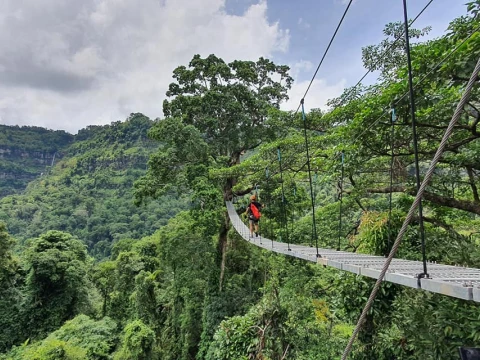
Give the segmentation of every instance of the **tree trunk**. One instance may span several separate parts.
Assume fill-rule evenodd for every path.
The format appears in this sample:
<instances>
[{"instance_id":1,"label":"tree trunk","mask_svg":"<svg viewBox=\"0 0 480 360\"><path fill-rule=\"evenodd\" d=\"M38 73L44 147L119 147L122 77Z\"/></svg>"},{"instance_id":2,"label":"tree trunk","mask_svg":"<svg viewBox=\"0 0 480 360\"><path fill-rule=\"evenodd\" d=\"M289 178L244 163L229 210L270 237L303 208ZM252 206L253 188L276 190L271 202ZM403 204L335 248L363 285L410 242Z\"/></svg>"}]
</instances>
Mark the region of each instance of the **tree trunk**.
<instances>
[{"instance_id":1,"label":"tree trunk","mask_svg":"<svg viewBox=\"0 0 480 360\"><path fill-rule=\"evenodd\" d=\"M221 254L220 271L219 286L219 290L221 293L223 284L226 263L227 243L228 238L227 238L230 225L230 221L227 213L225 213L225 217L220 231L219 238L218 249L218 253Z\"/></svg>"},{"instance_id":2,"label":"tree trunk","mask_svg":"<svg viewBox=\"0 0 480 360\"><path fill-rule=\"evenodd\" d=\"M224 214L224 220L221 227L219 236L218 249L218 254L220 254L220 268L219 289L220 293L222 290L223 282L224 278L226 262L227 243L228 239L227 237L230 226L230 221L227 211ZM224 188L224 201L231 201L233 196L232 188L234 182L232 179L228 179L226 184Z\"/></svg>"},{"instance_id":3,"label":"tree trunk","mask_svg":"<svg viewBox=\"0 0 480 360\"><path fill-rule=\"evenodd\" d=\"M359 340L363 343L364 348L362 352L362 355L369 359L373 359L375 356L375 352L373 348L373 340L375 333L375 327L374 323L373 314L370 314L366 316L365 322L362 329L358 336Z\"/></svg>"},{"instance_id":4,"label":"tree trunk","mask_svg":"<svg viewBox=\"0 0 480 360\"><path fill-rule=\"evenodd\" d=\"M220 263L219 291L221 292L222 290L225 272L227 247L228 233L230 226L230 220L227 212L225 212L224 221L220 230L218 248L218 252L221 258ZM224 201L233 201L233 187L237 181L235 178L228 178L224 186L223 193ZM234 166L240 164L240 153L236 152L231 155L230 162L230 166Z\"/></svg>"}]
</instances>

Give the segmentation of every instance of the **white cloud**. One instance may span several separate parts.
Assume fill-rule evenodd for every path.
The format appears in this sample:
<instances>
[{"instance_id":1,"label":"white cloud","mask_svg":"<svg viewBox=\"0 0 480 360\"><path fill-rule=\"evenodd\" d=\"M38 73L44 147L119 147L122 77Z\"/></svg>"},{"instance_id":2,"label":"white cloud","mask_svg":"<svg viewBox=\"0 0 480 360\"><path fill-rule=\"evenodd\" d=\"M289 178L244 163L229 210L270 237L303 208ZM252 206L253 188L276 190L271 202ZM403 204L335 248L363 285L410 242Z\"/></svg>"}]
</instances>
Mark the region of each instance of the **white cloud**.
<instances>
[{"instance_id":1,"label":"white cloud","mask_svg":"<svg viewBox=\"0 0 480 360\"><path fill-rule=\"evenodd\" d=\"M269 22L266 15L267 5L266 1L251 5L243 15L236 16L225 13L225 0L144 0L140 3L136 0L87 0L77 1L35 0L3 0L0 6L0 15L0 123L33 125L64 129L73 132L89 124L103 124L125 119L131 112L141 112L153 118L163 116L162 104L168 85L172 80L172 70L179 65L187 65L195 53L204 56L213 53L227 61L236 59L257 60L259 56L271 57L276 52L288 51L290 35L288 29L282 29L279 24Z\"/></svg>"},{"instance_id":2,"label":"white cloud","mask_svg":"<svg viewBox=\"0 0 480 360\"><path fill-rule=\"evenodd\" d=\"M290 66L290 74L294 79L298 79L300 75L300 73L309 73L313 68L313 64L311 61L305 60L300 60Z\"/></svg>"},{"instance_id":3,"label":"white cloud","mask_svg":"<svg viewBox=\"0 0 480 360\"><path fill-rule=\"evenodd\" d=\"M320 108L323 110L327 109L326 103L330 100L342 94L346 84L345 78L334 84L329 84L323 79L315 79L310 88L304 101L304 107L306 112L313 108ZM295 110L297 109L304 94L311 80L305 80L305 81L294 83L289 92L289 101L280 106L282 110Z\"/></svg>"},{"instance_id":4,"label":"white cloud","mask_svg":"<svg viewBox=\"0 0 480 360\"><path fill-rule=\"evenodd\" d=\"M306 22L303 18L299 18L298 23L300 29L306 30L310 28L311 27L310 23Z\"/></svg>"}]
</instances>

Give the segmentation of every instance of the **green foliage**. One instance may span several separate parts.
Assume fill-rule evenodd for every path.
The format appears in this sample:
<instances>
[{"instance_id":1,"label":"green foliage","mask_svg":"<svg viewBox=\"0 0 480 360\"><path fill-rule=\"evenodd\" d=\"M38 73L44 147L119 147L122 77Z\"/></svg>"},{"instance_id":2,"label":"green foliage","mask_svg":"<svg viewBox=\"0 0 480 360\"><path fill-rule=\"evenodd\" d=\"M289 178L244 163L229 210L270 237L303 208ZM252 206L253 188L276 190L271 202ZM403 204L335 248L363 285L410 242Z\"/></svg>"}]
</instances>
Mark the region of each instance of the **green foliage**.
<instances>
[{"instance_id":1,"label":"green foliage","mask_svg":"<svg viewBox=\"0 0 480 360\"><path fill-rule=\"evenodd\" d=\"M6 351L9 348L14 344L18 343L18 341L23 340L23 334L27 332L22 320L24 315L23 312L24 297L18 285L16 286L9 285L4 287L0 291L0 352Z\"/></svg>"},{"instance_id":2,"label":"green foliage","mask_svg":"<svg viewBox=\"0 0 480 360\"><path fill-rule=\"evenodd\" d=\"M15 262L12 256L11 250L14 244L14 241L6 231L6 227L4 223L0 223L0 284L3 288L9 280L11 276L15 269Z\"/></svg>"},{"instance_id":3,"label":"green foliage","mask_svg":"<svg viewBox=\"0 0 480 360\"><path fill-rule=\"evenodd\" d=\"M435 294L416 292L406 289L402 295L396 299L394 305L395 311L393 315L394 323L398 326L401 335L400 339L404 339L406 348L415 354L416 358L429 358L458 359L458 346L478 347L480 339L478 314L480 309L478 304L450 298Z\"/></svg>"},{"instance_id":4,"label":"green foliage","mask_svg":"<svg viewBox=\"0 0 480 360\"><path fill-rule=\"evenodd\" d=\"M353 326L341 323L331 311L327 301L325 289L325 281L333 280L332 274L323 274L315 267L282 257L270 257L263 259L268 265L268 279L265 284L263 296L260 301L249 309L245 315L231 317L221 323L215 334L206 359L279 359L283 358L302 359L330 359L341 354L341 345L351 333Z\"/></svg>"},{"instance_id":5,"label":"green foliage","mask_svg":"<svg viewBox=\"0 0 480 360\"><path fill-rule=\"evenodd\" d=\"M111 295L114 290L116 279L115 275L116 263L113 261L103 261L96 265L93 269L91 274L92 280L96 287L100 292L103 300L102 305L102 315L105 316L110 305L110 301Z\"/></svg>"},{"instance_id":6,"label":"green foliage","mask_svg":"<svg viewBox=\"0 0 480 360\"><path fill-rule=\"evenodd\" d=\"M201 223L196 221L189 213L180 213L177 217L171 220L167 226L160 230L159 234L160 246L160 258L163 265L161 277L162 289L157 295L165 316L162 320L164 328L159 343L161 359L188 359L195 354L202 330L202 306L204 306L205 294L212 274L215 249L213 235L208 233Z\"/></svg>"},{"instance_id":7,"label":"green foliage","mask_svg":"<svg viewBox=\"0 0 480 360\"><path fill-rule=\"evenodd\" d=\"M39 127L33 126L16 126L0 125L0 143L4 146L11 149L18 149L28 151L43 153L53 153L60 150L73 141L73 136L62 130L58 130L54 131Z\"/></svg>"},{"instance_id":8,"label":"green foliage","mask_svg":"<svg viewBox=\"0 0 480 360\"><path fill-rule=\"evenodd\" d=\"M17 238L21 244L27 239L36 237L49 230L66 231L78 237L86 243L94 256L99 260L109 256L112 243L125 238L139 238L151 234L171 217L188 206L186 197L170 192L159 200L140 207L134 206L132 185L134 181L145 173L145 164L150 154L158 147L147 139L147 133L153 124L151 120L140 114L133 114L125 121L103 126L89 127L80 131L75 137L75 141L63 150L63 155L47 173L31 183L22 195L9 196L0 200L0 219L7 224L9 232Z\"/></svg>"},{"instance_id":9,"label":"green foliage","mask_svg":"<svg viewBox=\"0 0 480 360\"><path fill-rule=\"evenodd\" d=\"M4 224L0 222L0 351L4 350L16 342L20 336L22 330L20 322L21 304L23 299L20 290L22 284L21 277L18 273L19 269L18 260L12 255L12 249L14 241L7 232Z\"/></svg>"},{"instance_id":10,"label":"green foliage","mask_svg":"<svg viewBox=\"0 0 480 360\"><path fill-rule=\"evenodd\" d=\"M122 342L122 347L119 353L115 354L114 360L142 360L153 359L152 353L155 335L153 331L140 320L135 320L126 325Z\"/></svg>"},{"instance_id":11,"label":"green foliage","mask_svg":"<svg viewBox=\"0 0 480 360\"><path fill-rule=\"evenodd\" d=\"M396 22L387 24L384 29L383 32L386 37L379 45L370 45L362 48L362 58L365 68L371 71L380 70L382 77L394 76L400 64L404 64L406 60L405 47L405 36L401 36L404 34L404 22ZM410 40L424 36L431 30L431 27L427 27L420 30L409 28L409 34ZM395 41L396 38L400 38L399 40Z\"/></svg>"},{"instance_id":12,"label":"green foliage","mask_svg":"<svg viewBox=\"0 0 480 360\"><path fill-rule=\"evenodd\" d=\"M127 252L122 252L116 260L115 277L115 283L113 291L110 295L110 306L108 307L107 314L116 319L121 323L124 324L132 314L131 311L130 296L134 289L135 283L135 276L143 270L144 266L141 258L138 253L131 251Z\"/></svg>"},{"instance_id":13,"label":"green foliage","mask_svg":"<svg viewBox=\"0 0 480 360\"><path fill-rule=\"evenodd\" d=\"M42 173L46 172L53 161L54 157L58 158L61 157L63 152L73 141L74 136L61 130L55 131L33 126L12 126L0 125L0 171L3 175L0 181L0 198L10 194L18 193L25 189L27 184Z\"/></svg>"},{"instance_id":14,"label":"green foliage","mask_svg":"<svg viewBox=\"0 0 480 360\"><path fill-rule=\"evenodd\" d=\"M22 346L13 348L5 357L5 360L29 359L44 360L55 360L59 359L72 360L76 359L99 360L105 360L110 359L117 340L116 331L116 325L114 321L108 318L96 321L85 315L80 315L67 322L60 328L52 333L45 339L37 343L31 344L26 343Z\"/></svg>"},{"instance_id":15,"label":"green foliage","mask_svg":"<svg viewBox=\"0 0 480 360\"><path fill-rule=\"evenodd\" d=\"M70 344L64 341L56 339L47 339L37 349L33 348L25 353L21 355L29 359L36 360L80 360L86 358L86 351L76 346Z\"/></svg>"},{"instance_id":16,"label":"green foliage","mask_svg":"<svg viewBox=\"0 0 480 360\"><path fill-rule=\"evenodd\" d=\"M228 64L213 54L204 59L195 54L188 67L180 66L174 70L174 83L170 84L167 96L174 99L164 101L164 112L166 119L156 124L149 133L152 138L162 143L158 152L149 160L149 170L146 176L136 183L136 198L139 203L147 197L157 197L172 185L182 189L191 189L197 181L207 176L207 172L211 169L236 166L240 161L240 155L245 151L254 149L276 133L267 124L267 117L272 108L278 108L281 101L288 99L287 92L291 85L292 79L288 74L289 67L276 65L268 59L261 58L256 62L238 60ZM234 184L234 179L226 180L220 179L220 188L225 196L231 196L231 188ZM280 80L273 80L275 76ZM210 177L209 182L215 180Z\"/></svg>"},{"instance_id":17,"label":"green foliage","mask_svg":"<svg viewBox=\"0 0 480 360\"><path fill-rule=\"evenodd\" d=\"M244 316L236 316L222 322L219 329L214 337L214 341L212 344L212 349L207 359L219 359L246 360L255 356L258 351L259 340L256 335L257 320L253 314L249 314Z\"/></svg>"},{"instance_id":18,"label":"green foliage","mask_svg":"<svg viewBox=\"0 0 480 360\"><path fill-rule=\"evenodd\" d=\"M397 210L391 212L391 214L374 211L368 212L363 212L358 229L358 235L354 238L352 242L358 252L376 255L382 255L387 256L404 220L404 212ZM397 257L407 256L405 257L412 256L412 254L404 254L405 247L402 247L402 253ZM415 253L415 249L411 249L411 253Z\"/></svg>"},{"instance_id":19,"label":"green foliage","mask_svg":"<svg viewBox=\"0 0 480 360\"><path fill-rule=\"evenodd\" d=\"M88 311L90 306L87 296L87 253L84 244L69 234L57 231L50 231L32 242L26 253L26 265L28 273L26 280L26 291L27 297L25 310L27 314L25 326L29 334L34 337L42 337L58 327L65 321L72 318L82 311Z\"/></svg>"},{"instance_id":20,"label":"green foliage","mask_svg":"<svg viewBox=\"0 0 480 360\"><path fill-rule=\"evenodd\" d=\"M73 319L65 323L61 328L49 335L49 337L54 337L81 348L86 351L86 359L108 359L110 354L114 348L117 340L116 335L116 323L111 319L107 317L97 321L94 320L85 315L78 315Z\"/></svg>"}]
</instances>

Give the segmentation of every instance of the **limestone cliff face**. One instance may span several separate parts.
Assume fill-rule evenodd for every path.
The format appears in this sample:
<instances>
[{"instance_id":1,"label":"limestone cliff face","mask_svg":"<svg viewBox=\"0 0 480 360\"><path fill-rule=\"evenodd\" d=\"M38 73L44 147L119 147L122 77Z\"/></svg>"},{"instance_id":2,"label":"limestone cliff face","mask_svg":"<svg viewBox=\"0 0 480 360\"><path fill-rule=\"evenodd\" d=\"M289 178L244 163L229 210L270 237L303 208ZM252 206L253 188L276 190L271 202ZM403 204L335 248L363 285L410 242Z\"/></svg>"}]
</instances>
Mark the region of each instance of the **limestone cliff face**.
<instances>
[{"instance_id":1,"label":"limestone cliff face","mask_svg":"<svg viewBox=\"0 0 480 360\"><path fill-rule=\"evenodd\" d=\"M24 127L0 125L0 197L20 192L26 187L28 183L46 171L52 164L55 161L63 156L62 152L73 140L74 136L63 131L56 131L35 127Z\"/></svg>"},{"instance_id":2,"label":"limestone cliff face","mask_svg":"<svg viewBox=\"0 0 480 360\"><path fill-rule=\"evenodd\" d=\"M57 160L61 158L63 154L58 152L38 151L26 150L13 147L3 146L0 145L0 197L19 192L23 190L29 182L41 175Z\"/></svg>"},{"instance_id":3,"label":"limestone cliff face","mask_svg":"<svg viewBox=\"0 0 480 360\"><path fill-rule=\"evenodd\" d=\"M34 162L41 164L48 164L54 158L54 153L51 153L43 151L26 151L21 149L4 146L0 146L0 158L9 160L20 159L30 159Z\"/></svg>"},{"instance_id":4,"label":"limestone cliff face","mask_svg":"<svg viewBox=\"0 0 480 360\"><path fill-rule=\"evenodd\" d=\"M139 169L144 170L148 161L149 155L159 146L156 142L148 139L147 134L154 122L141 114L135 112L124 122L119 121L106 125L89 126L80 130L75 136L61 130L56 131L34 126L14 126L0 125L0 198L10 194L19 193L26 189L29 182L40 176L45 176L61 160L73 159L67 166L73 175L80 174L87 175L98 170L106 169L115 170Z\"/></svg>"}]
</instances>

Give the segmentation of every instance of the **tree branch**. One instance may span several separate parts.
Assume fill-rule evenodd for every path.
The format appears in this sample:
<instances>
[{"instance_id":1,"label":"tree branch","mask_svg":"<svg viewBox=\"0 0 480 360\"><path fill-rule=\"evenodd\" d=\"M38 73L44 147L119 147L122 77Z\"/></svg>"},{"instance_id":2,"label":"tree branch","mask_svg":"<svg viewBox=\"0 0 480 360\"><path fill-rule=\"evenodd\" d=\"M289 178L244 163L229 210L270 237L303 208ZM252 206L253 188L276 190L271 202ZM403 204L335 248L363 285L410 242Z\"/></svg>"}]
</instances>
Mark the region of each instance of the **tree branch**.
<instances>
[{"instance_id":1,"label":"tree branch","mask_svg":"<svg viewBox=\"0 0 480 360\"><path fill-rule=\"evenodd\" d=\"M362 210L363 211L367 211L365 207L363 206L358 198L355 198L355 201ZM350 180L353 187L357 186L356 185L356 182L354 181L353 176L352 174L349 174L349 180Z\"/></svg>"},{"instance_id":2,"label":"tree branch","mask_svg":"<svg viewBox=\"0 0 480 360\"><path fill-rule=\"evenodd\" d=\"M253 192L254 187L249 187L251 188L247 188L247 189L235 192L234 191L234 195L238 197L239 196L243 196L251 192L252 190Z\"/></svg>"},{"instance_id":3,"label":"tree branch","mask_svg":"<svg viewBox=\"0 0 480 360\"><path fill-rule=\"evenodd\" d=\"M279 360L284 360L287 354L290 344L287 344L286 348L283 354L281 359Z\"/></svg>"},{"instance_id":4,"label":"tree branch","mask_svg":"<svg viewBox=\"0 0 480 360\"><path fill-rule=\"evenodd\" d=\"M451 78L453 79L451 80L458 81L463 81L467 82L471 79L465 77L459 76L455 74L453 74ZM478 75L475 80L476 81L480 81L480 77Z\"/></svg>"},{"instance_id":5,"label":"tree branch","mask_svg":"<svg viewBox=\"0 0 480 360\"><path fill-rule=\"evenodd\" d=\"M467 102L467 105L471 107L475 112L475 114L470 114L474 117L477 118L480 113L480 112L477 107L470 102Z\"/></svg>"},{"instance_id":6,"label":"tree branch","mask_svg":"<svg viewBox=\"0 0 480 360\"><path fill-rule=\"evenodd\" d=\"M356 198L355 201L359 206L362 210L363 211L367 211L367 209L363 206L358 198Z\"/></svg>"},{"instance_id":7,"label":"tree branch","mask_svg":"<svg viewBox=\"0 0 480 360\"><path fill-rule=\"evenodd\" d=\"M478 123L480 122L480 113L473 105L469 104L471 106L477 111L476 118L473 123L471 128L472 130L473 135L478 135L477 128Z\"/></svg>"},{"instance_id":8,"label":"tree branch","mask_svg":"<svg viewBox=\"0 0 480 360\"><path fill-rule=\"evenodd\" d=\"M437 205L444 206L457 209L462 210L476 214L480 216L480 203L472 201L455 199L454 198L446 197L426 191L425 191L424 195L424 199L433 203ZM408 189L404 186L398 185L392 187L392 192L403 192L409 194L413 196L417 194L415 189ZM369 193L390 193L390 187L383 188L379 188L365 189Z\"/></svg>"},{"instance_id":9,"label":"tree branch","mask_svg":"<svg viewBox=\"0 0 480 360\"><path fill-rule=\"evenodd\" d=\"M261 142L255 144L248 147L243 148L241 151L241 152L251 150L256 148L262 144L262 141L259 141Z\"/></svg>"},{"instance_id":10,"label":"tree branch","mask_svg":"<svg viewBox=\"0 0 480 360\"><path fill-rule=\"evenodd\" d=\"M437 125L418 122L416 123L417 127L430 128L442 130L447 129L448 125ZM465 125L458 124L453 127L456 129L472 130L471 129L471 127L466 125ZM402 127L407 126L411 126L411 123L407 122L403 122L405 123L395 123L394 126L400 126ZM391 124L384 122L380 122L379 124L387 126L391 126Z\"/></svg>"},{"instance_id":11,"label":"tree branch","mask_svg":"<svg viewBox=\"0 0 480 360\"><path fill-rule=\"evenodd\" d=\"M442 228L448 231L454 231L452 226L445 223L437 219L433 218L425 217L424 215L423 220L425 221ZM417 215L415 218L414 216L414 221L417 222L419 221L419 217Z\"/></svg>"},{"instance_id":12,"label":"tree branch","mask_svg":"<svg viewBox=\"0 0 480 360\"><path fill-rule=\"evenodd\" d=\"M464 236L460 234L450 225L440 220L434 218L424 217L423 216L423 220L432 224L438 227L440 227L444 229L449 233L455 237L460 238L464 237ZM419 217L417 216L413 218L412 222L418 223L419 221Z\"/></svg>"},{"instance_id":13,"label":"tree branch","mask_svg":"<svg viewBox=\"0 0 480 360\"><path fill-rule=\"evenodd\" d=\"M479 138L480 138L480 134L477 134L464 139L460 141L445 148L445 152L449 151L452 152L458 152L458 148L471 142ZM389 153L381 151L377 151L365 145L367 148L376 154L382 156L392 156ZM423 155L433 155L436 153L436 149L435 149L431 151L418 151L418 154ZM395 154L395 156L409 156L414 155L413 151L409 152L400 152ZM449 162L445 162L449 164L451 163ZM477 167L473 166L471 167L475 168Z\"/></svg>"},{"instance_id":14,"label":"tree branch","mask_svg":"<svg viewBox=\"0 0 480 360\"><path fill-rule=\"evenodd\" d=\"M356 184L353 178L353 176L354 175L350 174L349 177L348 177L351 182L352 186L355 186Z\"/></svg>"},{"instance_id":15,"label":"tree branch","mask_svg":"<svg viewBox=\"0 0 480 360\"><path fill-rule=\"evenodd\" d=\"M469 183L472 189L474 200L476 202L480 202L479 194L478 191L475 181L473 170L471 167L466 167L470 183L469 181Z\"/></svg>"}]
</instances>

